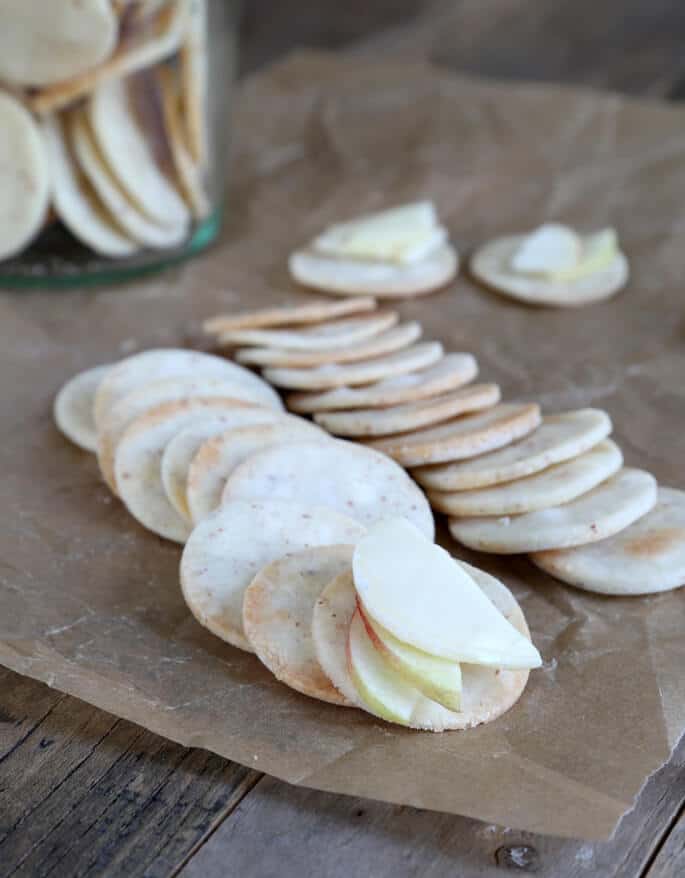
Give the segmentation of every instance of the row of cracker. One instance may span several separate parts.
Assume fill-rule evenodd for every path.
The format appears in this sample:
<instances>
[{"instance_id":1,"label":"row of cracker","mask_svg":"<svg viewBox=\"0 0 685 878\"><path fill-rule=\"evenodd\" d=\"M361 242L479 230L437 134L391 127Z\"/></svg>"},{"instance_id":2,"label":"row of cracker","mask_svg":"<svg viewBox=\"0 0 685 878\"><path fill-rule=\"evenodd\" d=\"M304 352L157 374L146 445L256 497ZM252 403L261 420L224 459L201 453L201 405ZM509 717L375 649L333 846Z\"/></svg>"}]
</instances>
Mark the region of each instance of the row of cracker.
<instances>
[{"instance_id":1,"label":"row of cracker","mask_svg":"<svg viewBox=\"0 0 685 878\"><path fill-rule=\"evenodd\" d=\"M162 537L184 543L193 527L213 512L224 499L282 499L329 506L366 524L387 517L406 517L431 539L434 534L433 517L425 495L398 464L375 450L332 438L326 431L308 420L285 412L279 396L265 380L230 360L200 352L178 349L154 349L79 374L65 384L54 401L55 421L64 434L86 449L95 451L104 481L140 523ZM297 443L298 455L290 455L290 445Z\"/></svg>"},{"instance_id":2,"label":"row of cracker","mask_svg":"<svg viewBox=\"0 0 685 878\"><path fill-rule=\"evenodd\" d=\"M56 216L77 239L99 255L115 258L127 257L144 248L172 248L184 242L194 221L206 217L210 208L203 177L207 166L206 85L206 3L202 0L170 0L164 3L130 3L115 10L108 2L90 0L76 12L63 8L74 4L49 3L44 14L30 14L24 2L4 11L0 48L7 41L13 49L0 57L0 122L6 135L0 148L3 166L3 208L0 212L0 260L22 251Z\"/></svg>"},{"instance_id":3,"label":"row of cracker","mask_svg":"<svg viewBox=\"0 0 685 878\"><path fill-rule=\"evenodd\" d=\"M607 413L592 408L543 416L537 404L501 403L497 385L471 383L477 372L476 361L469 354L445 353L438 342L420 342L421 328L417 322L399 324L396 312L369 310L363 316L331 321L320 302L319 322L312 326L316 303L303 306L211 318L204 327L242 363L261 366L266 380L290 393L286 401L291 411L313 415L315 422L336 435L353 438L396 459L424 487L435 510L447 514L452 537L470 548L491 553L529 553L537 566L578 587L609 594L643 594L677 587L685 583L685 493L669 488L659 488L650 473L624 466L620 449L610 438L612 423Z\"/></svg>"},{"instance_id":4,"label":"row of cracker","mask_svg":"<svg viewBox=\"0 0 685 878\"><path fill-rule=\"evenodd\" d=\"M399 522L403 551L410 551L412 541L429 553L434 534L433 518L426 498L398 464L372 449L335 439L309 421L285 413L272 388L248 370L222 358L184 350L163 349L144 352L76 375L57 394L54 409L57 425L73 442L97 453L103 478L140 523L161 536L186 543L181 564L181 585L187 604L199 622L227 643L255 653L279 679L303 693L338 705L353 706L411 727L434 730L465 728L497 718L520 697L530 669L540 662L534 649L521 665L483 667L474 662L479 644L462 642L463 667L438 656L432 661L437 670L426 679L426 659L416 671L412 647L402 646L389 668L360 625L351 567L355 544L382 522ZM520 608L505 586L477 569L461 564L461 588L486 594L485 612L496 612L511 635L530 637ZM360 666L351 671L345 656L353 628Z\"/></svg>"}]
</instances>

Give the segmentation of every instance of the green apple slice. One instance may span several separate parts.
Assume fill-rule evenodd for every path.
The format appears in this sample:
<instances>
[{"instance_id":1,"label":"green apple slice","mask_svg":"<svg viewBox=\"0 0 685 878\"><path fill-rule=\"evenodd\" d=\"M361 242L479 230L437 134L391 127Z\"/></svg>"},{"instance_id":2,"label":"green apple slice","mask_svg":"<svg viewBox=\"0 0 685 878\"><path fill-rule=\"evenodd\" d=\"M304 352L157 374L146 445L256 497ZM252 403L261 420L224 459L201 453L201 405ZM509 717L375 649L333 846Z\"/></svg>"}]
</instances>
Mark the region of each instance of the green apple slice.
<instances>
[{"instance_id":1,"label":"green apple slice","mask_svg":"<svg viewBox=\"0 0 685 878\"><path fill-rule=\"evenodd\" d=\"M353 220L331 226L314 240L313 249L322 254L342 258L405 263L423 259L431 252L447 242L447 231L439 224L434 206L430 201L422 201L363 216Z\"/></svg>"},{"instance_id":2,"label":"green apple slice","mask_svg":"<svg viewBox=\"0 0 685 878\"><path fill-rule=\"evenodd\" d=\"M517 273L551 275L557 272L574 270L582 256L582 240L572 229L559 224L549 223L541 226L526 237L513 255L511 266L512 270Z\"/></svg>"},{"instance_id":3,"label":"green apple slice","mask_svg":"<svg viewBox=\"0 0 685 878\"><path fill-rule=\"evenodd\" d=\"M619 251L617 234L614 228L606 228L594 234L586 236L582 241L582 248L580 260L576 266L569 269L552 273L551 277L555 280L576 280L602 271L612 264Z\"/></svg>"},{"instance_id":4,"label":"green apple slice","mask_svg":"<svg viewBox=\"0 0 685 878\"><path fill-rule=\"evenodd\" d=\"M347 655L350 676L362 703L371 713L385 720L403 725L409 725L419 704L425 701L424 696L401 677L374 647L358 608L352 618L348 634Z\"/></svg>"},{"instance_id":5,"label":"green apple slice","mask_svg":"<svg viewBox=\"0 0 685 878\"><path fill-rule=\"evenodd\" d=\"M460 665L456 662L433 656L399 640L371 617L358 600L358 610L373 646L404 680L430 699L453 711L459 711L461 703L462 677Z\"/></svg>"},{"instance_id":6,"label":"green apple slice","mask_svg":"<svg viewBox=\"0 0 685 878\"><path fill-rule=\"evenodd\" d=\"M541 658L533 644L506 620L468 574L445 550L429 541L409 521L397 518L383 521L371 528L357 544L353 558L354 583L359 598L371 617L401 641L432 655L452 660L505 669L530 669L540 666Z\"/></svg>"}]
</instances>

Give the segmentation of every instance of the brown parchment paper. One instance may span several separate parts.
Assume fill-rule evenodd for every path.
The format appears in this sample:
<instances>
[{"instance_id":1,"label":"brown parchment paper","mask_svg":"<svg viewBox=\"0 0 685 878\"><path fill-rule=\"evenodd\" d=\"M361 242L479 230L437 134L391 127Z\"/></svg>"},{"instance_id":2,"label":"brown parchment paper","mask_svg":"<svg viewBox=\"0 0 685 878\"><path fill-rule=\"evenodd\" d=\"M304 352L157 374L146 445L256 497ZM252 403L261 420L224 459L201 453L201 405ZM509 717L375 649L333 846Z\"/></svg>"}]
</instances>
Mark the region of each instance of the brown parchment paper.
<instances>
[{"instance_id":1,"label":"brown parchment paper","mask_svg":"<svg viewBox=\"0 0 685 878\"><path fill-rule=\"evenodd\" d=\"M649 468L666 484L684 487L685 120L684 110L552 87L500 85L462 79L420 65L362 62L306 53L243 83L237 115L229 220L220 245L203 258L154 279L99 291L7 293L0 296L0 387L2 410L0 454L0 662L186 745L201 746L296 784L463 814L519 828L591 839L607 837L648 776L666 760L685 726L684 591L643 599L604 599L572 590L537 572L525 558L470 557L510 585L520 600L545 661L515 708L497 722L468 732L437 735L408 732L355 712L311 701L279 685L253 657L230 647L200 628L183 605L178 583L179 548L143 531L101 485L94 460L67 443L51 424L51 401L60 384L76 371L145 347L195 343L199 320L219 310L307 297L287 281L287 253L331 220L420 197L433 199L462 252L487 238L555 218L589 229L616 224L634 271L628 290L611 302L577 311L535 310L480 289L462 275L447 291L400 306L404 316L423 320L426 335L477 355L483 377L501 382L505 396L540 400L548 411L595 404L609 409L628 463Z\"/></svg>"}]
</instances>

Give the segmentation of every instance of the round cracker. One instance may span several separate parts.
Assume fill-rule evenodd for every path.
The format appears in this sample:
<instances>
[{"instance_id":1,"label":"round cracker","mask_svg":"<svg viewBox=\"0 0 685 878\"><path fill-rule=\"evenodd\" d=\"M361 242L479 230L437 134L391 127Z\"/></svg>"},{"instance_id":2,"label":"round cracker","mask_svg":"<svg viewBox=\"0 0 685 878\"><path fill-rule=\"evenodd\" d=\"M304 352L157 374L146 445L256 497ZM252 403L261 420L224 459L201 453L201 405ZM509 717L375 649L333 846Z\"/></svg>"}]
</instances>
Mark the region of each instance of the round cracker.
<instances>
[{"instance_id":1,"label":"round cracker","mask_svg":"<svg viewBox=\"0 0 685 878\"><path fill-rule=\"evenodd\" d=\"M305 695L338 705L350 705L346 698L335 688L318 663L311 632L314 606L324 588L339 575L351 568L353 545L317 547L289 555L266 566L256 575L245 592L243 603L243 623L245 635L255 653L277 679Z\"/></svg>"},{"instance_id":2,"label":"round cracker","mask_svg":"<svg viewBox=\"0 0 685 878\"><path fill-rule=\"evenodd\" d=\"M619 252L609 266L594 274L574 280L558 280L513 272L510 268L512 258L526 237L520 235L495 239L477 250L471 259L470 271L476 278L487 286L512 298L532 304L565 307L577 307L608 299L624 287L629 277L629 266L625 255Z\"/></svg>"},{"instance_id":3,"label":"round cracker","mask_svg":"<svg viewBox=\"0 0 685 878\"><path fill-rule=\"evenodd\" d=\"M318 413L314 415L315 421L332 433L340 436L359 437L386 436L392 434L405 432L447 420L457 415L489 408L500 401L500 388L494 384L480 384L467 387L433 398L382 409L366 409L346 412Z\"/></svg>"},{"instance_id":4,"label":"round cracker","mask_svg":"<svg viewBox=\"0 0 685 878\"><path fill-rule=\"evenodd\" d=\"M70 141L81 169L104 206L119 226L136 242L149 247L165 249L180 244L185 238L185 229L181 227L163 227L148 218L130 200L115 178L110 168L96 145L83 108L78 106L68 112L66 119Z\"/></svg>"},{"instance_id":5,"label":"round cracker","mask_svg":"<svg viewBox=\"0 0 685 878\"><path fill-rule=\"evenodd\" d=\"M304 286L338 295L372 295L379 298L402 298L428 294L446 285L456 276L460 264L455 248L450 245L444 245L421 260L410 263L400 264L342 259L325 256L312 250L297 251L290 256L289 269L293 278Z\"/></svg>"},{"instance_id":6,"label":"round cracker","mask_svg":"<svg viewBox=\"0 0 685 878\"><path fill-rule=\"evenodd\" d=\"M342 386L323 392L296 393L288 396L287 403L290 410L303 413L371 407L381 408L436 396L464 386L476 377L478 369L476 360L471 354L457 353L448 353L436 363L421 370L383 379L371 384L359 387Z\"/></svg>"},{"instance_id":7,"label":"round cracker","mask_svg":"<svg viewBox=\"0 0 685 878\"><path fill-rule=\"evenodd\" d=\"M235 499L254 500L271 498L287 501L308 502L313 505L330 507L352 517L368 526L385 518L403 517L416 525L431 541L434 536L434 522L430 507L424 495L403 469L387 457L371 449L341 440L326 439L301 441L268 449L255 454L234 470L227 482L223 496L224 502Z\"/></svg>"},{"instance_id":8,"label":"round cracker","mask_svg":"<svg viewBox=\"0 0 685 878\"><path fill-rule=\"evenodd\" d=\"M188 137L191 154L195 162L201 167L207 167L209 159L208 124L207 119L208 103L208 30L209 26L207 4L207 0L190 0L188 19L185 36L180 51L180 64L183 95L183 107L188 133Z\"/></svg>"},{"instance_id":9,"label":"round cracker","mask_svg":"<svg viewBox=\"0 0 685 878\"><path fill-rule=\"evenodd\" d=\"M347 657L347 643L350 624L356 608L356 593L351 571L344 571L326 586L315 603L313 611L311 630L316 657L320 666L333 685L350 704L361 707L361 700L348 670Z\"/></svg>"},{"instance_id":10,"label":"round cracker","mask_svg":"<svg viewBox=\"0 0 685 878\"><path fill-rule=\"evenodd\" d=\"M431 505L439 512L458 517L516 515L565 504L588 492L617 472L623 464L623 456L617 445L610 440L604 440L588 451L570 460L557 464L531 476L486 488L457 492L428 492Z\"/></svg>"},{"instance_id":11,"label":"round cracker","mask_svg":"<svg viewBox=\"0 0 685 878\"><path fill-rule=\"evenodd\" d=\"M312 423L293 416L283 416L277 423L248 426L229 430L209 440L202 445L189 467L186 488L186 494L190 518L196 524L208 516L221 504L223 492L229 477L243 462L257 452L285 443L295 442L309 438L326 439L325 434Z\"/></svg>"},{"instance_id":12,"label":"round cracker","mask_svg":"<svg viewBox=\"0 0 685 878\"><path fill-rule=\"evenodd\" d=\"M93 413L94 398L99 385L111 367L109 363L80 372L65 383L55 397L53 408L54 419L59 430L71 441L85 450L95 452L97 445L97 438Z\"/></svg>"},{"instance_id":13,"label":"round cracker","mask_svg":"<svg viewBox=\"0 0 685 878\"><path fill-rule=\"evenodd\" d=\"M221 433L240 427L278 422L283 416L271 409L255 408L237 408L233 410L219 413L214 418L205 418L199 423L191 426L182 431L169 442L164 451L161 463L161 473L163 486L171 504L187 521L192 522L187 499L187 486L188 472L193 459L205 442Z\"/></svg>"},{"instance_id":14,"label":"round cracker","mask_svg":"<svg viewBox=\"0 0 685 878\"><path fill-rule=\"evenodd\" d=\"M323 323L315 326L298 329L238 329L224 332L219 335L219 342L230 345L261 345L297 351L328 351L329 349L344 348L373 337L397 324L400 315L395 311L389 311Z\"/></svg>"},{"instance_id":15,"label":"round cracker","mask_svg":"<svg viewBox=\"0 0 685 878\"><path fill-rule=\"evenodd\" d=\"M523 692L528 678L528 671L510 671L462 663L462 702L460 712L450 711L427 698L421 699L412 728L437 731L464 729L494 720L512 707ZM356 608L356 594L351 572L344 572L325 588L315 605L312 620L312 636L318 661L333 684L350 702L370 712L362 702L349 673L347 658L347 641L350 623ZM494 605L516 629L530 640L530 635L523 612L515 598L503 583L486 573L462 562L457 561L485 593Z\"/></svg>"},{"instance_id":16,"label":"round cracker","mask_svg":"<svg viewBox=\"0 0 685 878\"><path fill-rule=\"evenodd\" d=\"M5 259L23 250L41 230L48 209L50 189L50 171L45 143L39 126L19 101L5 92L0 92L0 176L0 259ZM5 29L4 16L1 31Z\"/></svg>"},{"instance_id":17,"label":"round cracker","mask_svg":"<svg viewBox=\"0 0 685 878\"><path fill-rule=\"evenodd\" d=\"M379 450L393 458L404 466L414 466L468 458L506 445L534 430L540 424L540 408L535 404L503 403L479 413L458 417L438 426L369 442L370 446Z\"/></svg>"},{"instance_id":18,"label":"round cracker","mask_svg":"<svg viewBox=\"0 0 685 878\"><path fill-rule=\"evenodd\" d=\"M133 391L122 398L108 410L97 431L97 450L98 462L104 479L114 493L118 493L114 472L114 462L117 446L128 426L135 420L162 403L192 399L196 397L231 399L237 408L257 405L239 382L213 378L181 376L165 379L147 384Z\"/></svg>"},{"instance_id":19,"label":"round cracker","mask_svg":"<svg viewBox=\"0 0 685 878\"><path fill-rule=\"evenodd\" d=\"M356 544L365 531L364 527L349 517L329 509L298 503L273 501L255 502L234 501L224 505L195 528L189 538L182 555L180 570L181 587L186 603L199 623L224 640L244 650L253 651L243 631L242 615L244 594L251 581L263 567L284 556L318 546Z\"/></svg>"},{"instance_id":20,"label":"round cracker","mask_svg":"<svg viewBox=\"0 0 685 878\"><path fill-rule=\"evenodd\" d=\"M607 437L611 432L612 426L610 418L604 411L590 408L544 416L539 427L526 437L502 449L467 460L413 469L412 475L425 488L440 491L460 491L485 487L526 477L585 452Z\"/></svg>"},{"instance_id":21,"label":"round cracker","mask_svg":"<svg viewBox=\"0 0 685 878\"><path fill-rule=\"evenodd\" d=\"M223 314L207 319L203 324L204 331L212 335L239 329L256 328L268 328L292 325L318 323L331 319L376 310L376 300L371 297L357 297L339 301L315 300L300 304L287 305L233 314Z\"/></svg>"},{"instance_id":22,"label":"round cracker","mask_svg":"<svg viewBox=\"0 0 685 878\"><path fill-rule=\"evenodd\" d=\"M175 53L181 41L187 18L187 0L162 0L155 2L148 0L134 17L136 26L133 33L127 33L120 41L115 51L105 61L77 76L35 91L27 96L27 103L34 112L41 114L61 109L90 94L101 84L113 78L120 78L151 66Z\"/></svg>"},{"instance_id":23,"label":"round cracker","mask_svg":"<svg viewBox=\"0 0 685 878\"><path fill-rule=\"evenodd\" d=\"M570 549L545 551L532 554L531 559L538 567L564 582L584 590L608 595L631 596L650 594L685 586L685 491L659 486L656 505L644 516L618 534L599 542Z\"/></svg>"},{"instance_id":24,"label":"round cracker","mask_svg":"<svg viewBox=\"0 0 685 878\"><path fill-rule=\"evenodd\" d=\"M163 227L186 232L189 224L189 212L178 191L162 170L157 161L152 140L151 120L138 119L133 111L131 90L138 84L137 76L127 78L115 78L101 85L95 90L86 104L86 113L97 145L114 176L132 203L150 220Z\"/></svg>"},{"instance_id":25,"label":"round cracker","mask_svg":"<svg viewBox=\"0 0 685 878\"><path fill-rule=\"evenodd\" d=\"M566 548L603 540L623 530L647 513L656 503L657 487L655 478L643 470L624 468L589 492L566 504L510 517L449 518L449 529L454 538L468 547L486 552L509 554Z\"/></svg>"},{"instance_id":26,"label":"round cracker","mask_svg":"<svg viewBox=\"0 0 685 878\"><path fill-rule=\"evenodd\" d=\"M188 149L181 112L179 93L176 84L174 70L167 65L162 65L154 71L161 102L168 145L178 181L185 200L195 219L202 220L210 213L211 205L205 186L203 173Z\"/></svg>"},{"instance_id":27,"label":"round cracker","mask_svg":"<svg viewBox=\"0 0 685 878\"><path fill-rule=\"evenodd\" d=\"M108 0L49 0L2 0L2 27L0 31L0 78L21 86L46 86L76 77L105 59L115 48L118 30L117 18Z\"/></svg>"},{"instance_id":28,"label":"round cracker","mask_svg":"<svg viewBox=\"0 0 685 878\"><path fill-rule=\"evenodd\" d=\"M355 386L369 383L394 376L403 375L432 365L442 358L444 352L441 342L425 342L407 348L396 353L369 360L346 364L329 364L307 369L268 368L264 370L264 377L271 383L277 386L293 389L322 390L346 386Z\"/></svg>"},{"instance_id":29,"label":"round cracker","mask_svg":"<svg viewBox=\"0 0 685 878\"><path fill-rule=\"evenodd\" d=\"M331 363L346 363L364 360L392 353L407 348L420 338L422 331L421 324L415 321L382 332L371 338L343 348L333 348L329 350L311 351L295 351L287 349L269 348L249 348L237 350L234 357L239 363L251 365L294 368L309 367Z\"/></svg>"},{"instance_id":30,"label":"round cracker","mask_svg":"<svg viewBox=\"0 0 685 878\"><path fill-rule=\"evenodd\" d=\"M114 367L99 387L95 402L95 423L100 428L106 413L120 398L145 385L168 378L183 377L197 378L202 377L228 381L239 385L254 395L254 400L277 410L283 410L283 405L278 395L268 384L248 370L226 359L196 351L170 348L148 350L128 357Z\"/></svg>"},{"instance_id":31,"label":"round cracker","mask_svg":"<svg viewBox=\"0 0 685 878\"><path fill-rule=\"evenodd\" d=\"M130 255L138 249L138 245L117 225L101 203L92 186L74 159L61 120L55 115L44 117L43 131L47 147L52 178L53 204L61 221L77 239L99 254L110 257L121 257Z\"/></svg>"},{"instance_id":32,"label":"round cracker","mask_svg":"<svg viewBox=\"0 0 685 878\"><path fill-rule=\"evenodd\" d=\"M161 478L161 459L165 447L176 434L191 424L198 423L205 414L212 416L219 410L234 409L234 400L195 398L190 400L164 403L149 411L130 425L117 446L115 460L115 478L121 498L130 513L145 527L158 535L183 544L192 528L176 511L168 500Z\"/></svg>"}]
</instances>

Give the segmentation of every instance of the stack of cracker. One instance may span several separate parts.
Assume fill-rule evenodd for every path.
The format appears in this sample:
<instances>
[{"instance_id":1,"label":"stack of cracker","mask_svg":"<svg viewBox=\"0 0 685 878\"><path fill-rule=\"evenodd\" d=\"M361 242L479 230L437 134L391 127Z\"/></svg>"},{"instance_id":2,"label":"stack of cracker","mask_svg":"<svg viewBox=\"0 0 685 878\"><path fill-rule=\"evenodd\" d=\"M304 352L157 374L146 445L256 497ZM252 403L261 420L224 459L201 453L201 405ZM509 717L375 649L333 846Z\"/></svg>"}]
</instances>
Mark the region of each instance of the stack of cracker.
<instances>
[{"instance_id":1,"label":"stack of cracker","mask_svg":"<svg viewBox=\"0 0 685 878\"><path fill-rule=\"evenodd\" d=\"M445 352L440 342L421 340L422 328L416 321L402 323L397 312L377 309L375 299L359 297L334 303L325 300L244 314L218 316L205 322L205 329L242 364L260 367L269 383L287 392L286 403L291 412L311 416L316 424L333 434L358 441L395 459L425 490L434 509L447 515L452 537L473 550L502 554L529 553L534 563L566 583L605 594L643 594L675 588L685 583L685 492L659 486L651 473L625 466L620 448L609 438L613 425L606 411L586 409L543 415L536 403L501 402L498 385L474 382L479 368L470 353Z\"/></svg>"},{"instance_id":2,"label":"stack of cracker","mask_svg":"<svg viewBox=\"0 0 685 878\"><path fill-rule=\"evenodd\" d=\"M107 0L32 2L12 0L3 4L3 27L0 36L0 121L6 136L0 150L3 168L3 190L0 209L0 260L22 252L46 226L56 218L83 244L99 256L126 258L146 248L168 250L185 242L194 222L207 217L210 207L205 178L208 167L208 136L206 116L206 0L146 0L142 2L111 2Z\"/></svg>"}]
</instances>

